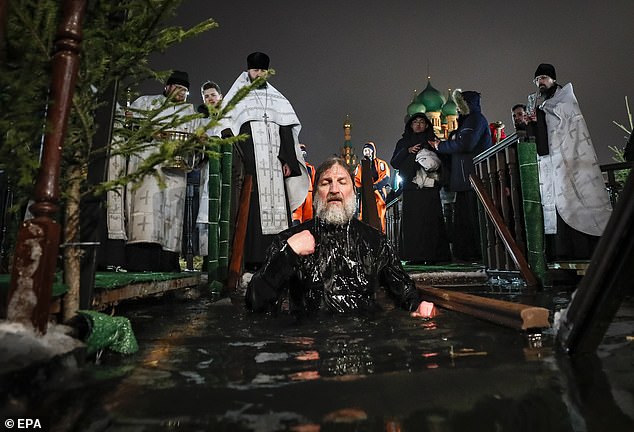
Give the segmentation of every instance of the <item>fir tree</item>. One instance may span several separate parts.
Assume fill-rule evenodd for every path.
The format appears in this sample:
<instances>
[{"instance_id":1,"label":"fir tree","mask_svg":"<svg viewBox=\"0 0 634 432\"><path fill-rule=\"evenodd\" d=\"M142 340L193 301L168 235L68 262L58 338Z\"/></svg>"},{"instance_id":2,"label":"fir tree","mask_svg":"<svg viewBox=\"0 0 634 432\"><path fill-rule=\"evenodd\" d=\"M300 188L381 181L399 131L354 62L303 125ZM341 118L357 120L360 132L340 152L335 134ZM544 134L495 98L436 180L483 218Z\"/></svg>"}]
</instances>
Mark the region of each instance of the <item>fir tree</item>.
<instances>
[{"instance_id":1,"label":"fir tree","mask_svg":"<svg viewBox=\"0 0 634 432\"><path fill-rule=\"evenodd\" d=\"M197 130L188 141L163 143L133 174L122 174L117 180L90 186L85 182L87 169L92 159L105 156L92 150L95 135L108 132L99 129L95 121L95 111L104 104L105 96L115 83L124 83L126 87L135 88L140 82L150 79L164 81L171 71L155 71L149 63L149 56L215 28L217 24L210 18L188 29L167 24L175 15L182 0L95 0L89 1L84 22L79 75L73 99L68 131L63 148L62 177L62 200L65 243L76 243L79 239L79 202L82 195L101 194L156 173L157 166L196 149L205 151L209 157L219 157L216 151L221 139L205 139L205 129ZM13 208L14 220L18 220L32 191L39 163L39 155L46 119L47 96L51 78L50 60L61 9L59 0L15 0L10 2L4 51L5 57L0 63L0 169L6 171L10 187L16 197ZM100 151L107 154L128 156L140 153L160 128L168 129L191 120L192 115L175 119L167 124L160 124L150 116L136 120L136 128L118 127L117 147L108 146ZM69 247L65 253L66 269L65 282L78 290L80 250ZM261 81L256 81L235 97L215 118L220 118ZM243 137L234 137L227 142L232 143ZM215 126L216 121L211 121L206 128Z\"/></svg>"}]
</instances>

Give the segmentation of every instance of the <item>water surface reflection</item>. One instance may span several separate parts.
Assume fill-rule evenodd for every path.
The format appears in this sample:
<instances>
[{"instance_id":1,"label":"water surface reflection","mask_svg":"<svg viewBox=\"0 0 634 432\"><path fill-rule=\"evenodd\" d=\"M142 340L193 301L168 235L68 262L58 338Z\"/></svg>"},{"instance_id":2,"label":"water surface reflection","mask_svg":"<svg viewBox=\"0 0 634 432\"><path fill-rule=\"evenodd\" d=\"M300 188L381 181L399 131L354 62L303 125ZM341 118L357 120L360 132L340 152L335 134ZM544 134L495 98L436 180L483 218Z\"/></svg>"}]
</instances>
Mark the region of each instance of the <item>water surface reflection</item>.
<instances>
[{"instance_id":1,"label":"water surface reflection","mask_svg":"<svg viewBox=\"0 0 634 432\"><path fill-rule=\"evenodd\" d=\"M252 315L244 311L240 299L215 302L204 298L194 301L161 300L116 311L131 318L141 351L128 359L105 355L101 365L84 367L80 374L32 400L30 408L57 426L51 430L126 431L182 430L203 431L436 431L634 431L634 349L625 336L634 334L634 316L631 298L624 304L598 356L573 363L553 351L552 335L529 335L446 310L427 322L411 318L403 311L390 308L383 313L372 317L322 315L299 322L289 316ZM558 295L542 298L542 304L560 302Z\"/></svg>"}]
</instances>

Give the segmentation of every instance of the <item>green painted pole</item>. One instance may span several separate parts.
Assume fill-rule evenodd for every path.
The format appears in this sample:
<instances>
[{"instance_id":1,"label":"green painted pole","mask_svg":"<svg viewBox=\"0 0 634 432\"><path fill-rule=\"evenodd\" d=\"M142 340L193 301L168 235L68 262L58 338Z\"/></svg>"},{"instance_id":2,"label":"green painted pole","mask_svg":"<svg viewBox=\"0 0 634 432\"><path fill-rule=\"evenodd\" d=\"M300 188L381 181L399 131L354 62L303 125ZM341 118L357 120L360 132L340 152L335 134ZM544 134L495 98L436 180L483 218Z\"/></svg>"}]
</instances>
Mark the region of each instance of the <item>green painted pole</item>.
<instances>
[{"instance_id":1,"label":"green painted pole","mask_svg":"<svg viewBox=\"0 0 634 432\"><path fill-rule=\"evenodd\" d=\"M232 174L232 155L233 145L229 143L224 143L220 145L222 156L221 176L222 184L220 194L220 201L219 240L218 273L220 279L225 279L228 271L229 253L230 227L231 200Z\"/></svg>"},{"instance_id":2,"label":"green painted pole","mask_svg":"<svg viewBox=\"0 0 634 432\"><path fill-rule=\"evenodd\" d=\"M543 217L539 187L539 183L536 146L534 140L518 143L518 153L520 181L522 194L525 225L526 232L527 260L533 271L543 284L548 283L547 278L543 224Z\"/></svg>"},{"instance_id":3,"label":"green painted pole","mask_svg":"<svg viewBox=\"0 0 634 432\"><path fill-rule=\"evenodd\" d=\"M218 280L218 231L220 190L220 161L217 155L217 148L214 154L210 155L209 160L209 177L208 182L209 204L209 217L208 240L208 280L210 285L214 281Z\"/></svg>"}]
</instances>

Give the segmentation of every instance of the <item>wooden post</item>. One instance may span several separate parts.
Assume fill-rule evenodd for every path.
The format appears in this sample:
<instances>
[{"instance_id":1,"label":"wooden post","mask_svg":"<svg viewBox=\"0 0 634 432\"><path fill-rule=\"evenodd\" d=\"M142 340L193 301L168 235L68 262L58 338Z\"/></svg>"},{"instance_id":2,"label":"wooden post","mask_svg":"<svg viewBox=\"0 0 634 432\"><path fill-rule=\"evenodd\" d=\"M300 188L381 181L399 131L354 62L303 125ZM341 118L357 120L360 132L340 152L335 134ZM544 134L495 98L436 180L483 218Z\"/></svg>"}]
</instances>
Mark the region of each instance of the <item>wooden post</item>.
<instances>
[{"instance_id":1,"label":"wooden post","mask_svg":"<svg viewBox=\"0 0 634 432\"><path fill-rule=\"evenodd\" d=\"M472 316L512 328L525 330L551 327L548 320L549 314L549 309L494 299L458 292L431 287L415 283L424 300L430 301L444 308L467 314Z\"/></svg>"},{"instance_id":2,"label":"wooden post","mask_svg":"<svg viewBox=\"0 0 634 432\"><path fill-rule=\"evenodd\" d=\"M235 231L227 279L227 288L233 290L237 288L240 280L246 235L247 228L251 194L253 186L253 175L247 174L244 179L242 187Z\"/></svg>"},{"instance_id":3,"label":"wooden post","mask_svg":"<svg viewBox=\"0 0 634 432\"><path fill-rule=\"evenodd\" d=\"M19 230L16 246L15 258L10 285L7 317L9 321L19 322L32 327L42 333L46 333L51 298L52 288L59 246L60 228L53 218L58 211L60 166L63 141L66 134L71 102L79 67L80 42L82 38L81 25L86 5L86 0L65 0L63 4L63 17L58 30L52 64L52 81L50 91L50 102L48 112L48 127L44 139L42 161L35 188L35 203L29 208L35 217L24 222Z\"/></svg>"},{"instance_id":4,"label":"wooden post","mask_svg":"<svg viewBox=\"0 0 634 432\"><path fill-rule=\"evenodd\" d=\"M233 145L229 143L224 143L220 145L220 150L222 155L221 172L220 205L219 232L218 259L218 277L222 280L227 276L228 269L230 230L231 204L232 190L232 157Z\"/></svg>"},{"instance_id":5,"label":"wooden post","mask_svg":"<svg viewBox=\"0 0 634 432\"><path fill-rule=\"evenodd\" d=\"M208 231L208 249L207 260L208 282L210 285L213 281L220 280L219 273L219 232L220 206L224 205L221 199L221 161L214 157L210 157L208 163L208 171L209 175L208 182L208 216L209 220ZM220 147L213 147L218 150Z\"/></svg>"},{"instance_id":6,"label":"wooden post","mask_svg":"<svg viewBox=\"0 0 634 432\"><path fill-rule=\"evenodd\" d=\"M502 218L490 197L488 195L480 179L474 175L470 175L470 181L478 197L491 221L502 240L507 251L510 255L515 265L524 279L528 287L534 287L538 285L538 281L529 266L522 252L515 242Z\"/></svg>"}]
</instances>

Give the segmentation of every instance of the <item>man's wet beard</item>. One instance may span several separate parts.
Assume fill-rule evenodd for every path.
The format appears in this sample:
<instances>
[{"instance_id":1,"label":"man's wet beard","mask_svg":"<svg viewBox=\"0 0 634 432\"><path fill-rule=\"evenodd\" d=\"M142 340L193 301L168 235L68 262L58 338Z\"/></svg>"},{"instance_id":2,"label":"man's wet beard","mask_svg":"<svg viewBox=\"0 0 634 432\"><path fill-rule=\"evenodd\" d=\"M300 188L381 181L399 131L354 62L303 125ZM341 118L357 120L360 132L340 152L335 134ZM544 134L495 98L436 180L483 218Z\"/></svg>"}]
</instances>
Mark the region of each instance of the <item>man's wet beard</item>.
<instances>
[{"instance_id":1,"label":"man's wet beard","mask_svg":"<svg viewBox=\"0 0 634 432\"><path fill-rule=\"evenodd\" d=\"M327 223L338 225L342 225L350 221L354 215L356 210L356 202L354 196L352 196L346 201L339 201L343 202L343 206L332 203L328 206L328 199L333 199L333 196L328 196L325 201L317 197L315 203L316 217Z\"/></svg>"}]
</instances>

